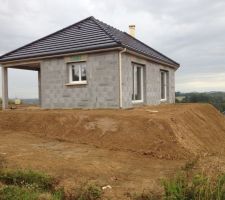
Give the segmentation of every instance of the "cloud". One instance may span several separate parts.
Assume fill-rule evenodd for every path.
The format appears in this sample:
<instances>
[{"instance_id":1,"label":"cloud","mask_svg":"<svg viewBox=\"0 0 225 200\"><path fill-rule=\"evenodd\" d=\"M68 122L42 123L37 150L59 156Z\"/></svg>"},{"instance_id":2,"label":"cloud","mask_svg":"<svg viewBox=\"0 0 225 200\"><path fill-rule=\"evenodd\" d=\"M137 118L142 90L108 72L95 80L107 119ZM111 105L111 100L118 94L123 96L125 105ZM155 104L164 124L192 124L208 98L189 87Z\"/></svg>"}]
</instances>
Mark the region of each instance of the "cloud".
<instances>
[{"instance_id":1,"label":"cloud","mask_svg":"<svg viewBox=\"0 0 225 200\"><path fill-rule=\"evenodd\" d=\"M89 0L28 0L1 0L0 13L0 55L27 43L44 36L89 16L93 15L97 18L126 32L129 24L136 24L137 30L137 37L144 42L168 56L179 62L181 66L176 75L176 89L181 91L190 90L199 90L202 88L207 91L212 90L221 90L225 91L225 85L223 80L219 81L218 77L225 77L221 74L225 72L225 58L224 54L225 50L225 17L224 13L225 7L225 0L191 0L187 1L183 0L160 0L156 1L152 0L105 0L107 1L97 0L93 1ZM16 70L11 72L17 85L11 89L10 95L15 96L16 92L21 91L19 95L22 97L36 96L32 93L32 87L37 92L35 88L37 84L36 80L28 80L33 83L25 85L23 83L32 73L22 73L22 79ZM211 76L210 81L208 76Z\"/></svg>"},{"instance_id":2,"label":"cloud","mask_svg":"<svg viewBox=\"0 0 225 200\"><path fill-rule=\"evenodd\" d=\"M11 69L8 70L9 76L8 75L9 81L9 86L8 84L9 92L9 96L12 98L38 98L38 72L34 72L29 70Z\"/></svg>"},{"instance_id":3,"label":"cloud","mask_svg":"<svg viewBox=\"0 0 225 200\"><path fill-rule=\"evenodd\" d=\"M213 73L207 74L209 73L196 74L192 74L185 76L180 76L177 78L177 82L178 82L176 86L177 87L177 91L190 92L196 91L200 92L213 91L224 91L225 81L225 72L221 73Z\"/></svg>"}]
</instances>

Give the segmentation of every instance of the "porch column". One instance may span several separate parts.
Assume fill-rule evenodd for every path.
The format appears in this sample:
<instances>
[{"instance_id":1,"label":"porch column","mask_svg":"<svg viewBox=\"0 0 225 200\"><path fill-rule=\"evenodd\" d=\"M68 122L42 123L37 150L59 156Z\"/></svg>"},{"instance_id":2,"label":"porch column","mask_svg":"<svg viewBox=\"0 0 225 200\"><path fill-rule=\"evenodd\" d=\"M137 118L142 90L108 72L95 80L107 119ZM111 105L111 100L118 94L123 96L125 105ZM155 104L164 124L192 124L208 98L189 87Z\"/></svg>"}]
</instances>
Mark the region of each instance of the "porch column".
<instances>
[{"instance_id":1,"label":"porch column","mask_svg":"<svg viewBox=\"0 0 225 200\"><path fill-rule=\"evenodd\" d=\"M2 108L3 110L8 108L8 68L6 67L4 67L0 65L2 68Z\"/></svg>"},{"instance_id":2,"label":"porch column","mask_svg":"<svg viewBox=\"0 0 225 200\"><path fill-rule=\"evenodd\" d=\"M39 104L41 107L41 71L40 70L42 69L39 69L38 72L38 92Z\"/></svg>"}]
</instances>

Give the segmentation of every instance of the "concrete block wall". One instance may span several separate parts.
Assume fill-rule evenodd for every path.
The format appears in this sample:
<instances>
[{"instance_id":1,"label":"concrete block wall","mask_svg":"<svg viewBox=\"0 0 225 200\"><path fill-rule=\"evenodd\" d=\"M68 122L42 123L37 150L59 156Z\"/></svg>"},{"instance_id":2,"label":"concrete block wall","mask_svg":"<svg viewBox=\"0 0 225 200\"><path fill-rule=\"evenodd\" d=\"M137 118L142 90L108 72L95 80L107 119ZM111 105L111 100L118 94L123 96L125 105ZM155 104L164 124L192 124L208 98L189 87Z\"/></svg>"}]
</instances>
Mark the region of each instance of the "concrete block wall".
<instances>
[{"instance_id":1,"label":"concrete block wall","mask_svg":"<svg viewBox=\"0 0 225 200\"><path fill-rule=\"evenodd\" d=\"M123 95L123 107L126 108L132 107L138 105L132 103L132 64L133 62L144 66L144 102L141 104L146 104L155 105L160 104L161 96L161 77L160 70L164 70L168 71L168 76L167 101L163 103L174 103L175 101L175 70L172 68L143 59L127 53L124 53L122 59L122 77L123 83L122 81Z\"/></svg>"},{"instance_id":2,"label":"concrete block wall","mask_svg":"<svg viewBox=\"0 0 225 200\"><path fill-rule=\"evenodd\" d=\"M119 94L118 57L118 52L114 51L110 52L101 53L93 54L88 54L86 62L87 70L87 85L79 85L65 86L69 81L69 76L67 63L66 63L64 58L58 58L43 60L41 64L41 104L43 108L119 108Z\"/></svg>"},{"instance_id":3,"label":"concrete block wall","mask_svg":"<svg viewBox=\"0 0 225 200\"><path fill-rule=\"evenodd\" d=\"M111 51L111 52L88 54L86 62L87 70L87 85L81 85L65 86L69 81L68 67L64 58L58 58L43 60L41 64L41 104L43 108L119 108L119 64L118 51ZM166 103L175 103L175 70L169 67L164 66L135 56L124 52L122 55L122 78L123 98L122 96L123 104L123 108L128 108L138 105L132 103L132 62L137 63L144 66L144 104L155 105L160 103L161 90L160 83L160 70L168 70L168 94Z\"/></svg>"}]
</instances>

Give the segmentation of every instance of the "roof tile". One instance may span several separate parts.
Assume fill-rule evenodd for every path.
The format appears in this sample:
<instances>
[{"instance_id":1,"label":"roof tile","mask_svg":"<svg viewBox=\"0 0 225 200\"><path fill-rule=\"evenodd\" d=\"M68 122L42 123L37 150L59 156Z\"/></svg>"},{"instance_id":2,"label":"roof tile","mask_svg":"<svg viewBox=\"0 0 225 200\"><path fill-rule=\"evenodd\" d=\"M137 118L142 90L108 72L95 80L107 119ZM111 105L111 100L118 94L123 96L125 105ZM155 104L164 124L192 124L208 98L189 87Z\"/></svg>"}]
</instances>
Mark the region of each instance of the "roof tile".
<instances>
[{"instance_id":1,"label":"roof tile","mask_svg":"<svg viewBox=\"0 0 225 200\"><path fill-rule=\"evenodd\" d=\"M106 48L118 46L122 46L132 50L146 55L157 60L162 61L171 65L179 66L179 64L140 41L126 33L121 31L98 20L93 17L89 17L72 25L54 33L17 49L6 54L0 57L0 61L7 61L50 55L73 52L77 52L86 50L90 50L102 48Z\"/></svg>"}]
</instances>

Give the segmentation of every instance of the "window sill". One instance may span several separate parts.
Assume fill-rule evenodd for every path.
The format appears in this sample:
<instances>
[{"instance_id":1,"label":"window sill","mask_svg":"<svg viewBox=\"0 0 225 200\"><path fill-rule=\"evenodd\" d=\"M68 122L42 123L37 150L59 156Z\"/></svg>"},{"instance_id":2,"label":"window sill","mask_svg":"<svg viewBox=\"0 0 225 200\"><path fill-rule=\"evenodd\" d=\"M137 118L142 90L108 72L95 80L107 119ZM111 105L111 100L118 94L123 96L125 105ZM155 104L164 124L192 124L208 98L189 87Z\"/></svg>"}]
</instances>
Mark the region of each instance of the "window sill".
<instances>
[{"instance_id":1,"label":"window sill","mask_svg":"<svg viewBox=\"0 0 225 200\"><path fill-rule=\"evenodd\" d=\"M143 103L143 100L132 100L132 104L139 104Z\"/></svg>"},{"instance_id":2,"label":"window sill","mask_svg":"<svg viewBox=\"0 0 225 200\"><path fill-rule=\"evenodd\" d=\"M161 99L160 102L166 102L168 100L166 99Z\"/></svg>"},{"instance_id":3,"label":"window sill","mask_svg":"<svg viewBox=\"0 0 225 200\"><path fill-rule=\"evenodd\" d=\"M65 86L69 86L78 85L86 85L87 83L87 81L83 81L81 82L74 82L65 84Z\"/></svg>"}]
</instances>

